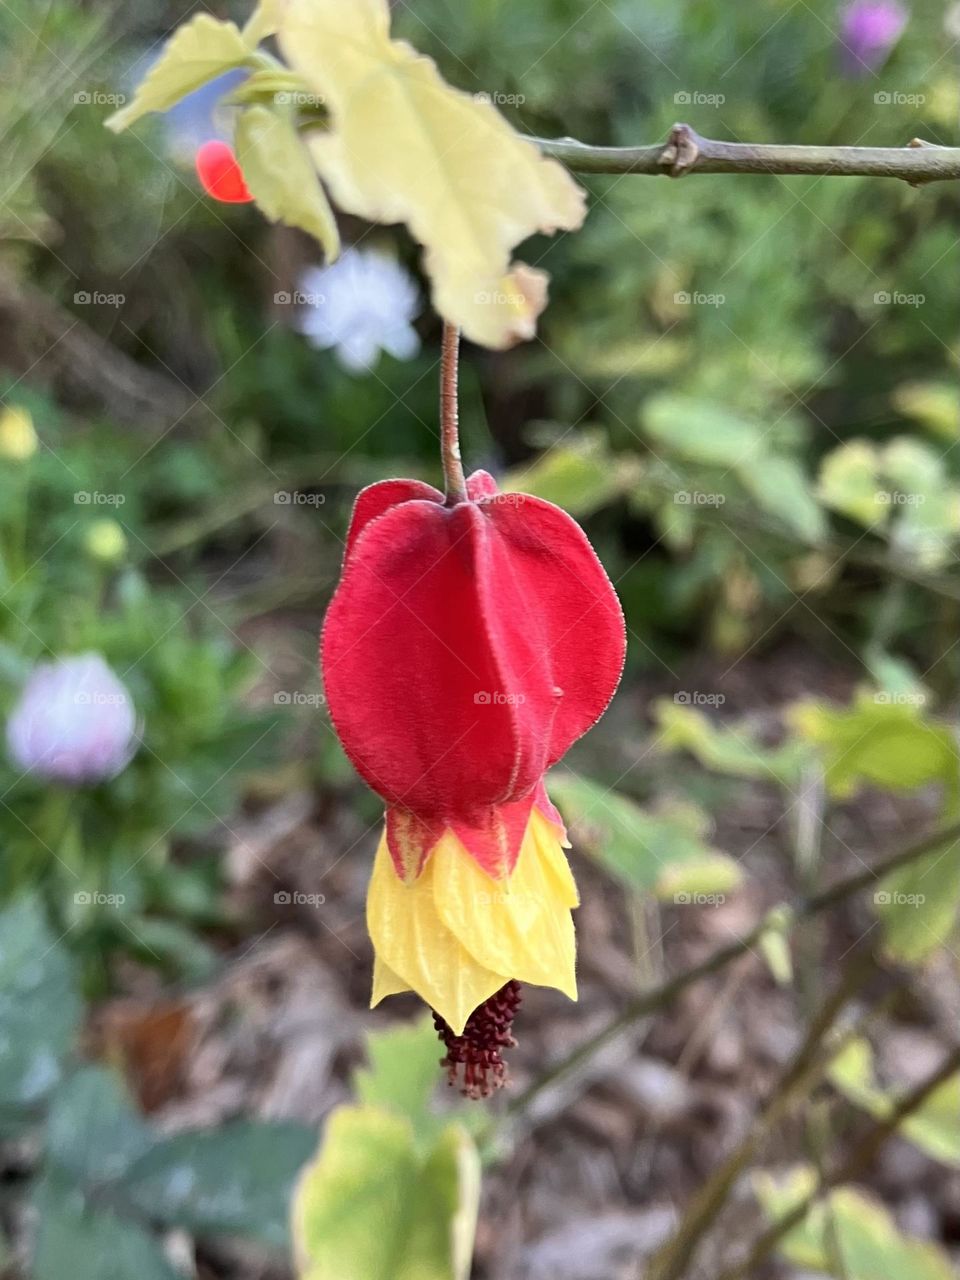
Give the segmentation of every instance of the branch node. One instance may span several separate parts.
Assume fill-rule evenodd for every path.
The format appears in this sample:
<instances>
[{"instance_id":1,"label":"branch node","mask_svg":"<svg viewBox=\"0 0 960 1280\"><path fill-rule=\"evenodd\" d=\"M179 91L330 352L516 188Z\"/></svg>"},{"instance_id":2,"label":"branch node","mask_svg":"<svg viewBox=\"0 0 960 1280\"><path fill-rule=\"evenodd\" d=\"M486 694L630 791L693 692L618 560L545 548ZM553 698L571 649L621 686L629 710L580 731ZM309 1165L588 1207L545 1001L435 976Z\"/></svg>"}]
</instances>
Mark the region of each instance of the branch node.
<instances>
[{"instance_id":1,"label":"branch node","mask_svg":"<svg viewBox=\"0 0 960 1280\"><path fill-rule=\"evenodd\" d=\"M699 137L690 126L684 123L676 123L672 128L658 161L661 166L668 170L670 177L681 178L692 169L700 154Z\"/></svg>"}]
</instances>

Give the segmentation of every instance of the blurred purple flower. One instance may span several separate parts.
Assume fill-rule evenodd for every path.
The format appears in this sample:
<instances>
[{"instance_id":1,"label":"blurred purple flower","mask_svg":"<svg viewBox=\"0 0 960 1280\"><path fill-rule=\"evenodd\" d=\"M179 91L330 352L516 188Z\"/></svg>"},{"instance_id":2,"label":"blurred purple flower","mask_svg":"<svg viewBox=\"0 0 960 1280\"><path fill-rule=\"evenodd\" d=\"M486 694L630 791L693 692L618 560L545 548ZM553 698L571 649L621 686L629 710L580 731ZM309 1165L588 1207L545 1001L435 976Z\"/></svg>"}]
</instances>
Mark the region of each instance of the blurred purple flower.
<instances>
[{"instance_id":1,"label":"blurred purple flower","mask_svg":"<svg viewBox=\"0 0 960 1280\"><path fill-rule=\"evenodd\" d=\"M413 278L392 258L374 249L346 248L338 260L329 266L308 268L300 278L300 290L293 300L303 304L296 326L318 349L335 348L340 363L353 374L366 372L375 367L382 349L400 361L410 359L419 352L420 342L412 323L420 308L419 293Z\"/></svg>"},{"instance_id":2,"label":"blurred purple flower","mask_svg":"<svg viewBox=\"0 0 960 1280\"><path fill-rule=\"evenodd\" d=\"M248 78L250 72L240 67L223 73L186 96L167 111L162 118L168 152L177 163L189 168L193 167L195 153L203 143L214 140L233 142L233 115L235 110L221 104L221 100ZM131 93L134 86L139 83L159 59L161 50L157 49L144 55L133 65L127 78Z\"/></svg>"},{"instance_id":3,"label":"blurred purple flower","mask_svg":"<svg viewBox=\"0 0 960 1280\"><path fill-rule=\"evenodd\" d=\"M908 21L909 13L897 0L853 0L841 12L841 57L845 72L850 75L862 75L875 70L881 66L900 37Z\"/></svg>"},{"instance_id":4,"label":"blurred purple flower","mask_svg":"<svg viewBox=\"0 0 960 1280\"><path fill-rule=\"evenodd\" d=\"M186 165L192 166L196 152L206 141L218 140L233 143L233 112L228 106L220 107L220 101L248 77L249 72L243 69L236 69L224 73L185 97L166 113L164 119L168 148L175 159Z\"/></svg>"},{"instance_id":5,"label":"blurred purple flower","mask_svg":"<svg viewBox=\"0 0 960 1280\"><path fill-rule=\"evenodd\" d=\"M56 782L79 785L91 784L115 777L128 764L136 749L137 722L135 710L129 692L100 655L93 652L35 665L7 722L7 745L11 760L22 770Z\"/></svg>"}]
</instances>

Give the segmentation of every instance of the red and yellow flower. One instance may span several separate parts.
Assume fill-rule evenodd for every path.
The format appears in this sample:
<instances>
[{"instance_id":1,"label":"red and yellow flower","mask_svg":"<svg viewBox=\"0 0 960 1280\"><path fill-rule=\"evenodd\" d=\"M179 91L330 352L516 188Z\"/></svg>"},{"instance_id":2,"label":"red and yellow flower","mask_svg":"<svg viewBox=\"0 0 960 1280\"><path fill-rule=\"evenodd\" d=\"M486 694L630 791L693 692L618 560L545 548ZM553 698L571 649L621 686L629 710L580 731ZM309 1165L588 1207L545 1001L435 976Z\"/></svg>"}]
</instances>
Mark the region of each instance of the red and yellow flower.
<instances>
[{"instance_id":1,"label":"red and yellow flower","mask_svg":"<svg viewBox=\"0 0 960 1280\"><path fill-rule=\"evenodd\" d=\"M564 852L565 829L543 786L544 774L603 713L619 681L625 650L624 622L616 593L581 528L560 508L532 496L499 493L491 476L479 471L467 480L467 499L449 505L435 488L413 480L386 480L360 492L352 517L341 580L328 610L321 642L322 669L329 711L344 748L359 773L386 802L386 821L370 884L366 918L376 954L372 1002L408 989L417 992L459 1038L473 1013L512 980L557 988L576 999L575 944L571 912L579 898Z\"/></svg>"}]
</instances>

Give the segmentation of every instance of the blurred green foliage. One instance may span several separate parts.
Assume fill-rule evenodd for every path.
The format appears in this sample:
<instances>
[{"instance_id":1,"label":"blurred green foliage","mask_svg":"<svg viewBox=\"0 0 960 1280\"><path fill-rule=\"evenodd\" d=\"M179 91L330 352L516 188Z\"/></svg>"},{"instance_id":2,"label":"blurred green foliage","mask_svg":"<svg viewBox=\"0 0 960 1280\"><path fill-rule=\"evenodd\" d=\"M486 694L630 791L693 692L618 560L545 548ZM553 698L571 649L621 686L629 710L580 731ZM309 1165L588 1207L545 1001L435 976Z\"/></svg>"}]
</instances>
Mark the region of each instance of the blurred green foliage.
<instances>
[{"instance_id":1,"label":"blurred green foliage","mask_svg":"<svg viewBox=\"0 0 960 1280\"><path fill-rule=\"evenodd\" d=\"M152 1133L110 1074L71 1062L82 1002L65 946L80 947L89 984L102 988L112 947L193 978L213 961L201 929L223 919L210 835L237 810L243 772L276 746L274 718L250 712L248 692L260 668L235 631L244 615L296 601L319 611L332 584L350 503L359 484L395 472L436 479L436 322L424 307L421 355L356 378L308 346L276 299L319 254L310 242L204 200L156 118L115 140L101 124L185 6L143 1L125 6L11 0L0 7L0 124L7 163L0 212L0 310L12 336L1 402L32 411L42 447L30 461L0 468L0 712L8 712L32 663L49 654L98 649L128 684L145 727L137 758L114 783L69 795L0 766L2 896L38 891L4 915L0 960L0 1123L7 1134L41 1133L36 1277L89 1276L111 1255L120 1274L171 1280L153 1228L247 1233L268 1245L285 1243L284 1199L314 1140L294 1129L247 1126L164 1141ZM723 654L727 668L797 632L871 681L849 708L795 707L784 741L674 701L653 708L658 745L735 784L775 783L789 814L809 777L825 783L821 816L870 785L905 796L933 794L945 818L957 817L956 703L960 451L955 265L960 210L954 185L919 189L867 178L692 177L685 181L590 177L591 212L583 232L537 243L528 257L553 277L540 338L505 356L465 352L461 394L465 458L562 504L584 521L623 598L631 638L630 675L668 670L695 649ZM919 3L883 71L852 80L840 73L835 3L718 5L709 0L612 0L602 3L421 0L397 10L397 27L462 89L490 94L520 130L599 143L654 143L680 118L705 134L735 140L877 145L960 141L957 59L940 4ZM415 1202L407 1263L454 1273L475 1206L471 1144L427 1107L437 1042L425 1027L371 1045L371 1062L303 1198L325 1241L368 1240L363 1217L340 1214L361 1183L373 1215L395 1211L398 1182ZM665 900L733 892L739 869L715 847L710 815L727 801L628 794L570 774L556 788L583 848L628 891ZM874 902L890 953L916 963L952 936L960 890L960 844L952 842L883 885ZM874 1204L848 1188L829 1197L851 1276L949 1274L938 1250L901 1235ZM297 538L295 562L227 607L207 590L277 523L277 490L309 490L323 501L283 512ZM837 1089L875 1116L891 1106L864 1053L833 1068ZM794 1265L828 1269L825 1208L783 1242ZM922 1149L956 1163L939 1111L927 1110L906 1133ZM390 231L343 222L344 240L386 244L415 269L418 250ZM785 930L771 924L764 954L783 986L793 978ZM108 561L90 543L105 514L123 526L127 552ZM784 1189L761 1183L761 1200L775 1214L811 1184L803 1170ZM331 788L344 784L343 762L320 733L319 770ZM149 373L148 406L133 420L128 389ZM124 898L103 911L75 902L77 889ZM955 1107L955 1080L929 1107ZM47 359L58 349L72 353L65 372ZM90 305L84 293L124 300ZM364 1165L350 1171L362 1135Z\"/></svg>"}]
</instances>

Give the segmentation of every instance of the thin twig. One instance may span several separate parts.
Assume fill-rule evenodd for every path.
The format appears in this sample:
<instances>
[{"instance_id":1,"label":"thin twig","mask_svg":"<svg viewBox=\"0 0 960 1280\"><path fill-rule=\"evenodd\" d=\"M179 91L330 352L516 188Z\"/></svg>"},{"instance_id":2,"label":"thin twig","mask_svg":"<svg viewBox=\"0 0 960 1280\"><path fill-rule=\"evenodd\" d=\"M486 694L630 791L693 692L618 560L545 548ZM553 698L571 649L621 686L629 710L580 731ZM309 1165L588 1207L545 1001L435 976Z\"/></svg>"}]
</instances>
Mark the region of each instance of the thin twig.
<instances>
[{"instance_id":1,"label":"thin twig","mask_svg":"<svg viewBox=\"0 0 960 1280\"><path fill-rule=\"evenodd\" d=\"M836 1044L825 1045L825 1039L853 994L859 989L866 974L875 965L872 956L862 947L847 966L840 981L812 1019L803 1042L785 1068L744 1138L711 1175L692 1201L675 1233L650 1261L645 1280L678 1280L685 1275L704 1237L726 1204L730 1189L753 1160L763 1141L788 1113L798 1095L807 1096L837 1052Z\"/></svg>"},{"instance_id":2,"label":"thin twig","mask_svg":"<svg viewBox=\"0 0 960 1280\"><path fill-rule=\"evenodd\" d=\"M541 151L575 171L587 173L658 175L676 178L692 174L791 174L895 177L917 186L934 181L960 178L960 148L936 146L916 138L906 147L807 146L729 142L705 138L686 123L676 123L664 143L637 147L594 147L571 138L549 139L531 138Z\"/></svg>"},{"instance_id":3,"label":"thin twig","mask_svg":"<svg viewBox=\"0 0 960 1280\"><path fill-rule=\"evenodd\" d=\"M847 1159L840 1164L794 1207L774 1222L756 1241L743 1261L722 1273L717 1280L747 1280L757 1274L757 1269L786 1235L803 1220L817 1201L834 1188L856 1180L874 1163L883 1145L898 1129L904 1120L917 1111L937 1088L960 1070L960 1045L953 1048L944 1061L913 1090L902 1098L889 1115L872 1126Z\"/></svg>"},{"instance_id":4,"label":"thin twig","mask_svg":"<svg viewBox=\"0 0 960 1280\"><path fill-rule=\"evenodd\" d=\"M719 948L698 964L634 998L604 1027L536 1079L512 1101L508 1109L513 1114L522 1113L543 1091L585 1062L634 1023L669 1004L688 987L718 971L747 952L755 948L764 932L770 927L768 920L762 920L743 937ZM936 851L940 846L960 839L960 821L932 833L918 841L894 852L873 866L842 880L813 896L799 901L793 908L793 921L810 919L900 869Z\"/></svg>"}]
</instances>

